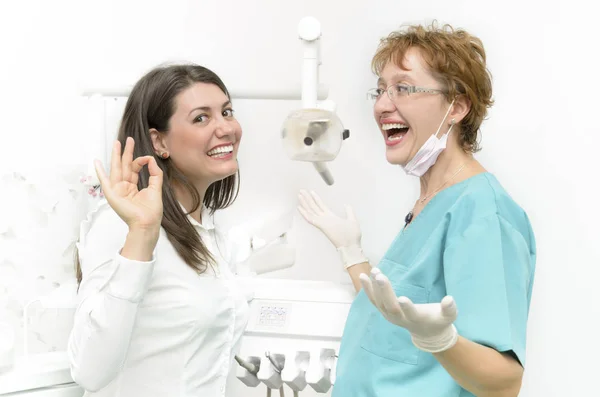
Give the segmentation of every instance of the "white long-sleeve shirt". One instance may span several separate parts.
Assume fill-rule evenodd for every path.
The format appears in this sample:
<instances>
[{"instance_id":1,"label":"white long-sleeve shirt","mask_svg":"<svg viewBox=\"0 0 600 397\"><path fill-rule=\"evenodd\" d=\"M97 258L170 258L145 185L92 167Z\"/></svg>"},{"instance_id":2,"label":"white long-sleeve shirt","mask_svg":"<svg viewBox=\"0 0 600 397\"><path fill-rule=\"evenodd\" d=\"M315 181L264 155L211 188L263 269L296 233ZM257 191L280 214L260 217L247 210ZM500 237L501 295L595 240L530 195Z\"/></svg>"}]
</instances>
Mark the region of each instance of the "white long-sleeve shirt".
<instances>
[{"instance_id":1,"label":"white long-sleeve shirt","mask_svg":"<svg viewBox=\"0 0 600 397\"><path fill-rule=\"evenodd\" d=\"M170 397L225 396L226 379L248 318L248 301L252 298L251 292L242 288L228 264L226 243L218 236L208 214L204 211L201 224L189 217L191 222L216 260L216 266L199 275L180 258L162 228L151 262L132 261L119 255L129 228L105 201L83 222L78 246L83 277L78 294L79 303L68 345L68 351L73 379L86 390L85 397Z\"/></svg>"}]
</instances>

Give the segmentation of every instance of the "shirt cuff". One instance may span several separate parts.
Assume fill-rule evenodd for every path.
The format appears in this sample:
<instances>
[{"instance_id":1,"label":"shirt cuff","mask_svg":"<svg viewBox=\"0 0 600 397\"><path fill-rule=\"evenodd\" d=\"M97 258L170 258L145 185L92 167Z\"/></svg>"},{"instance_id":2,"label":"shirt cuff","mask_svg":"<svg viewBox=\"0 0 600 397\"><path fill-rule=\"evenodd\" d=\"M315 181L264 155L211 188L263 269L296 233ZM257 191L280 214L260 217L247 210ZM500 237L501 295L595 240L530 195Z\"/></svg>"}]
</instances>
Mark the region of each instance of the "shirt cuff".
<instances>
[{"instance_id":1,"label":"shirt cuff","mask_svg":"<svg viewBox=\"0 0 600 397\"><path fill-rule=\"evenodd\" d=\"M127 300L137 304L143 298L149 286L155 262L155 253L153 253L152 258L150 262L131 260L117 254L114 261L116 268L108 285L108 293L117 298Z\"/></svg>"}]
</instances>

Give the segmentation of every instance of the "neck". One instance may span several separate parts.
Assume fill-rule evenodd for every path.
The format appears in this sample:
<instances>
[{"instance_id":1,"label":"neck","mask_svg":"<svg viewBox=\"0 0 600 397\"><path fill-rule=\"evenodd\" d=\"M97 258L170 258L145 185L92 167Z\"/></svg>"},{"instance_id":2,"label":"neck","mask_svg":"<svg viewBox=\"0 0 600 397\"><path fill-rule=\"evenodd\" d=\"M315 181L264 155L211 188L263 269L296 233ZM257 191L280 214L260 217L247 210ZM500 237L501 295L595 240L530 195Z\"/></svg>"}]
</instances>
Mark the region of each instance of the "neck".
<instances>
[{"instance_id":1,"label":"neck","mask_svg":"<svg viewBox=\"0 0 600 397\"><path fill-rule=\"evenodd\" d=\"M176 199L181 203L188 213L192 210L194 202L192 196L187 189L178 184L173 184ZM209 183L195 182L194 186L197 190L199 194L200 204L198 208L194 212L190 213L191 217L200 223L202 222L201 216L203 205L203 200L209 185Z\"/></svg>"},{"instance_id":2,"label":"neck","mask_svg":"<svg viewBox=\"0 0 600 397\"><path fill-rule=\"evenodd\" d=\"M472 154L466 152L456 145L450 145L441 153L435 163L420 179L420 185L421 189L420 196L422 198L433 194L439 188L446 183L446 187L458 180L461 176L460 174L453 178L452 177L463 165L467 165L473 158ZM464 173L464 167L462 173Z\"/></svg>"}]
</instances>

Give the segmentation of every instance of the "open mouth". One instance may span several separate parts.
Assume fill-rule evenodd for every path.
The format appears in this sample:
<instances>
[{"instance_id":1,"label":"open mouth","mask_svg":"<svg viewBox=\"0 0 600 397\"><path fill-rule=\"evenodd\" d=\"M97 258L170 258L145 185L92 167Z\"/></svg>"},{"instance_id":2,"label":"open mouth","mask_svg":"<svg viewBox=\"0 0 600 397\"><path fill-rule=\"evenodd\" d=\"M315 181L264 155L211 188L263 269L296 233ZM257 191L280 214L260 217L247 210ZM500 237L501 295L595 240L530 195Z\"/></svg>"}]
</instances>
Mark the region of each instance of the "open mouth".
<instances>
[{"instance_id":1,"label":"open mouth","mask_svg":"<svg viewBox=\"0 0 600 397\"><path fill-rule=\"evenodd\" d=\"M229 145L220 146L210 150L207 154L209 156L214 158L223 157L227 156L233 152L233 144L229 144Z\"/></svg>"},{"instance_id":2,"label":"open mouth","mask_svg":"<svg viewBox=\"0 0 600 397\"><path fill-rule=\"evenodd\" d=\"M392 124L386 124L382 125L382 129L386 134L386 139L389 141L394 141L401 140L406 134L409 128L406 124L400 123L394 123Z\"/></svg>"}]
</instances>

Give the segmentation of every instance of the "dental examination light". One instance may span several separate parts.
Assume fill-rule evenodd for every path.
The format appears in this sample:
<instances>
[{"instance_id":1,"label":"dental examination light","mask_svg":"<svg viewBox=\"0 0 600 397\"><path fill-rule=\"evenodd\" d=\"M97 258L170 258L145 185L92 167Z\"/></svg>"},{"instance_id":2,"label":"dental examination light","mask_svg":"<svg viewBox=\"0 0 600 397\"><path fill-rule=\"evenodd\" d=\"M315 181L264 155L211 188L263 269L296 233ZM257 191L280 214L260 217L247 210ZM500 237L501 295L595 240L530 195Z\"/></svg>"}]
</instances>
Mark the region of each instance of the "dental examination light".
<instances>
[{"instance_id":1,"label":"dental examination light","mask_svg":"<svg viewBox=\"0 0 600 397\"><path fill-rule=\"evenodd\" d=\"M334 180L325 162L335 160L341 148L342 141L349 137L349 130L344 129L342 122L335 113L335 104L331 101L318 102L319 82L320 46L321 29L319 21L312 17L305 17L299 22L298 33L303 45L302 88L301 98L302 102L302 108L291 112L284 122L282 132L283 146L289 158L298 161L312 162L315 168L327 185L332 185Z\"/></svg>"}]
</instances>

